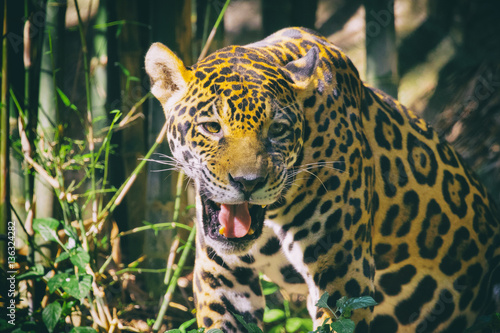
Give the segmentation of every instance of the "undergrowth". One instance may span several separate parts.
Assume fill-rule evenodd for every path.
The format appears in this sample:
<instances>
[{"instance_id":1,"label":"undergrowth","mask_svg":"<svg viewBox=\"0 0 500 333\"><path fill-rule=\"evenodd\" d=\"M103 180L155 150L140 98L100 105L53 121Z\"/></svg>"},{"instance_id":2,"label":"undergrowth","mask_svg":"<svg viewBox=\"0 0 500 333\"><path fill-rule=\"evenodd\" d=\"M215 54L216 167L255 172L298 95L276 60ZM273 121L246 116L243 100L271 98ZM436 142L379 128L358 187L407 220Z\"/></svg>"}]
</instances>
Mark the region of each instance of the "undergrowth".
<instances>
[{"instance_id":1,"label":"undergrowth","mask_svg":"<svg viewBox=\"0 0 500 333\"><path fill-rule=\"evenodd\" d=\"M331 314L330 318L325 319L322 325L313 330L312 320L308 318L292 317L286 315L285 311L278 309L272 309L266 308L264 315L264 323L280 322L268 332L291 332L328 333L334 332L341 333L353 333L355 328L355 323L350 319L353 311L357 309L366 308L377 305L373 298L369 296L365 296L352 298L342 297L337 301L335 309L332 309L327 303L329 295L326 291L320 298L316 304L317 307L327 310ZM195 323L195 318L184 323L177 329L167 331L167 333L223 333L222 329L214 328L207 331L203 328L186 330ZM262 329L253 323L247 323L241 315L234 313L232 314L240 324L250 333L263 333ZM264 291L266 290L266 286L264 286Z\"/></svg>"}]
</instances>

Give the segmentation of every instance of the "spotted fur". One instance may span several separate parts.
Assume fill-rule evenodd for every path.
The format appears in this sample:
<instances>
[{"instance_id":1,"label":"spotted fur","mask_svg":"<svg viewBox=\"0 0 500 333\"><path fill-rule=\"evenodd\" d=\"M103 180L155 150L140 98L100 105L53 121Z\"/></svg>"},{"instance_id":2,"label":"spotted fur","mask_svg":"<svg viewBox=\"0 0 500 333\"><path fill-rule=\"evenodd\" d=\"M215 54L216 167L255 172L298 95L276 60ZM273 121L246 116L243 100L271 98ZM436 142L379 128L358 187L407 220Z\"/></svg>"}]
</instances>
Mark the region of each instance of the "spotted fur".
<instances>
[{"instance_id":1,"label":"spotted fur","mask_svg":"<svg viewBox=\"0 0 500 333\"><path fill-rule=\"evenodd\" d=\"M165 45L153 44L146 58L146 69L152 80L152 91L164 107L168 129L168 140L176 162L194 181L197 191L197 256L194 274L194 291L199 326L218 327L227 332L245 331L232 314L241 314L246 321L262 325L265 302L259 280L260 271L283 288L308 295L308 309L317 326L329 315L313 305L326 290L331 295L328 301L332 306L340 296L356 297L370 294L380 304L369 309L355 310L356 332L458 332L473 324L479 315L493 310L492 286L500 282L500 240L498 216L484 188L462 163L460 157L422 120L386 94L363 84L356 69L344 53L323 38L305 29L291 28L280 31L259 42L244 46L230 46L218 51L188 69ZM253 233L240 238L226 238L217 231L216 215L219 204L238 204L249 202Z\"/></svg>"}]
</instances>

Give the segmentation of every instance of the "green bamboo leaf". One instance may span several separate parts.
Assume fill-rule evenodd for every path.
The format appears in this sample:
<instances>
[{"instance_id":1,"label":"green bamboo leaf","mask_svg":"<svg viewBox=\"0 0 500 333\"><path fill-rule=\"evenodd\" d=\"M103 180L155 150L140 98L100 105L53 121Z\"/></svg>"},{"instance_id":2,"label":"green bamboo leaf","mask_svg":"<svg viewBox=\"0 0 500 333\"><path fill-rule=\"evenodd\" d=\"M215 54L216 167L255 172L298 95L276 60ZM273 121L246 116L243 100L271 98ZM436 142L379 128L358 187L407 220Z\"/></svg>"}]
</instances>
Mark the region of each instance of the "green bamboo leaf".
<instances>
[{"instance_id":1,"label":"green bamboo leaf","mask_svg":"<svg viewBox=\"0 0 500 333\"><path fill-rule=\"evenodd\" d=\"M85 266L89 263L90 259L90 257L88 253L82 248L77 246L76 251L72 251L70 258L70 262L71 261L73 265L78 267L80 271L84 272L85 270Z\"/></svg>"},{"instance_id":2,"label":"green bamboo leaf","mask_svg":"<svg viewBox=\"0 0 500 333\"><path fill-rule=\"evenodd\" d=\"M58 241L59 239L56 231L60 223L59 221L53 218L38 218L33 220L33 227L34 231L40 234L45 240L50 241Z\"/></svg>"},{"instance_id":3,"label":"green bamboo leaf","mask_svg":"<svg viewBox=\"0 0 500 333\"><path fill-rule=\"evenodd\" d=\"M65 106L69 107L74 110L77 111L77 107L73 104L67 96L61 89L57 88L56 89L59 95Z\"/></svg>"},{"instance_id":4,"label":"green bamboo leaf","mask_svg":"<svg viewBox=\"0 0 500 333\"><path fill-rule=\"evenodd\" d=\"M331 326L332 330L338 333L353 333L355 328L355 324L351 319L341 318L331 324Z\"/></svg>"},{"instance_id":5,"label":"green bamboo leaf","mask_svg":"<svg viewBox=\"0 0 500 333\"><path fill-rule=\"evenodd\" d=\"M58 288L62 287L64 283L68 278L68 274L66 273L60 273L55 275L50 279L48 280L47 285L49 289L50 294L51 293L55 292Z\"/></svg>"},{"instance_id":6,"label":"green bamboo leaf","mask_svg":"<svg viewBox=\"0 0 500 333\"><path fill-rule=\"evenodd\" d=\"M264 313L263 321L266 323L271 323L282 319L285 318L285 314L283 310L279 309L267 309Z\"/></svg>"},{"instance_id":7,"label":"green bamboo leaf","mask_svg":"<svg viewBox=\"0 0 500 333\"><path fill-rule=\"evenodd\" d=\"M42 318L49 332L53 332L54 329L59 321L60 318L62 313L62 309L61 305L57 302L52 302L54 303L51 303L45 307L42 313Z\"/></svg>"},{"instance_id":8,"label":"green bamboo leaf","mask_svg":"<svg viewBox=\"0 0 500 333\"><path fill-rule=\"evenodd\" d=\"M217 328L214 328L209 330L205 333L223 333L223 332L222 330Z\"/></svg>"}]
</instances>

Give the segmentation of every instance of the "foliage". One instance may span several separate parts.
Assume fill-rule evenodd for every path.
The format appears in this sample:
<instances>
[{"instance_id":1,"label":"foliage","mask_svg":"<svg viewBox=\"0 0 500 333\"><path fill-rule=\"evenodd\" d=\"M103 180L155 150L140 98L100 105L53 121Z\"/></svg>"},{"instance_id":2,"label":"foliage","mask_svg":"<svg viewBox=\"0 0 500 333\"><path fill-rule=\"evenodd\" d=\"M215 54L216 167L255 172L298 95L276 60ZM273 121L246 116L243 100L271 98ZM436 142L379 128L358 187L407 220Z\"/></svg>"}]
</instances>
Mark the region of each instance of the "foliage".
<instances>
[{"instance_id":1,"label":"foliage","mask_svg":"<svg viewBox=\"0 0 500 333\"><path fill-rule=\"evenodd\" d=\"M334 332L341 333L353 333L355 329L355 324L350 318L353 311L357 309L366 308L377 305L373 298L369 296L364 296L352 298L348 298L344 296L337 300L335 311L328 304L329 293L325 292L320 298L316 304L317 308L322 308L328 311L333 317L327 318L316 330L312 331L312 322L310 318L290 317L289 309L286 311L279 309L267 309L264 313L264 323L280 323L267 332L273 333L276 332L289 332L330 333ZM264 333L255 323L247 323L241 315L233 313L233 315L240 324L250 333ZM167 333L186 333L185 329L193 324L195 320L191 320L181 325L178 329L167 331ZM277 286L263 280L263 293L269 295L269 291L275 292ZM188 333L201 333L205 332L203 328L190 330ZM211 329L206 333L218 333L223 331L217 329Z\"/></svg>"}]
</instances>

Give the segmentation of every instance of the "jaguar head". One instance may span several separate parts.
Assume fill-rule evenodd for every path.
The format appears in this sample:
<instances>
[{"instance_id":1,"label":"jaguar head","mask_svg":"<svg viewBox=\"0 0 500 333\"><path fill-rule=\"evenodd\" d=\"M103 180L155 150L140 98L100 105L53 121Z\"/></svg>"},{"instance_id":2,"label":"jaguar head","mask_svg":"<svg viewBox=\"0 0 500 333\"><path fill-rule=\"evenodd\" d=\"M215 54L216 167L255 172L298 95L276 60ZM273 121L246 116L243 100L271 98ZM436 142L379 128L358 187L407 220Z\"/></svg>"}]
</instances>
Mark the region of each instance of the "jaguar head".
<instances>
[{"instance_id":1,"label":"jaguar head","mask_svg":"<svg viewBox=\"0 0 500 333\"><path fill-rule=\"evenodd\" d=\"M214 248L227 252L240 252L248 248L262 233L267 207L278 201L290 184L289 174L302 148L304 132L304 118L301 108L301 99L312 85L312 78L318 62L318 48L312 48L304 57L294 60L283 66L276 65L255 49L235 46L222 49L189 68L169 49L160 43L154 43L146 55L146 70L150 77L152 94L161 102L166 116L168 141L176 162L194 182L197 190L197 218L202 240Z\"/></svg>"}]
</instances>

